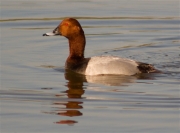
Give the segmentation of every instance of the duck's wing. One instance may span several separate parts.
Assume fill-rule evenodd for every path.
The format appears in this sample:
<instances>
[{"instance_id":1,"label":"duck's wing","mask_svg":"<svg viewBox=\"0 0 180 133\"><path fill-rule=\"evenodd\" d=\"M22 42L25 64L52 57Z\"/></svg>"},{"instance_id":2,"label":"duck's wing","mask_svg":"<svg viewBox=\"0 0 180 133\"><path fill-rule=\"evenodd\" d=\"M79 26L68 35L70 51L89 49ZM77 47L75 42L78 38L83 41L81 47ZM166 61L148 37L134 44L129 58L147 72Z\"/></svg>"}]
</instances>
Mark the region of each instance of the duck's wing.
<instances>
[{"instance_id":1,"label":"duck's wing","mask_svg":"<svg viewBox=\"0 0 180 133\"><path fill-rule=\"evenodd\" d=\"M87 65L86 72L85 70L85 75L92 75L109 74L114 74L131 75L135 75L136 73L140 73L140 72L137 67L138 65L135 61L128 59L112 56L97 56L90 58L90 59Z\"/></svg>"}]
</instances>

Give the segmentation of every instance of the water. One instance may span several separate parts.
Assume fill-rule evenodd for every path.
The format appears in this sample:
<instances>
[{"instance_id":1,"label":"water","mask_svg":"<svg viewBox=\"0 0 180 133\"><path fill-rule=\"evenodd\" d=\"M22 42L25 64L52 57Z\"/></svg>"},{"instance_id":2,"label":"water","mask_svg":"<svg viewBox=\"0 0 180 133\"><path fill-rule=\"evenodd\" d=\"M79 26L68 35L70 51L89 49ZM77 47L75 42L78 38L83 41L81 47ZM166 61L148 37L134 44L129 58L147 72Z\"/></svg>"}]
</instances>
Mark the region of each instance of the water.
<instances>
[{"instance_id":1,"label":"water","mask_svg":"<svg viewBox=\"0 0 180 133\"><path fill-rule=\"evenodd\" d=\"M176 133L180 131L180 117L179 113L180 91L180 63L179 0L165 0L151 1L153 0L139 1L134 0L128 1L122 0L104 1L98 0L94 1L90 0L83 1L79 0L74 1L70 0L55 0L47 1L39 0L24 1L1 0L1 17L0 21L1 29L1 41L0 52L1 66L0 115L0 132L5 133L11 133L20 132L27 133L38 132L87 133L118 133L120 132L155 133ZM66 38L62 37L43 37L42 34L53 30L64 17L76 17L81 24L86 34L87 42L85 53L86 57L101 55L115 55L153 64L153 65L164 73L158 74L145 74L134 76L111 75L97 76L84 76L69 72L64 70L64 64L68 54L68 47Z\"/></svg>"}]
</instances>

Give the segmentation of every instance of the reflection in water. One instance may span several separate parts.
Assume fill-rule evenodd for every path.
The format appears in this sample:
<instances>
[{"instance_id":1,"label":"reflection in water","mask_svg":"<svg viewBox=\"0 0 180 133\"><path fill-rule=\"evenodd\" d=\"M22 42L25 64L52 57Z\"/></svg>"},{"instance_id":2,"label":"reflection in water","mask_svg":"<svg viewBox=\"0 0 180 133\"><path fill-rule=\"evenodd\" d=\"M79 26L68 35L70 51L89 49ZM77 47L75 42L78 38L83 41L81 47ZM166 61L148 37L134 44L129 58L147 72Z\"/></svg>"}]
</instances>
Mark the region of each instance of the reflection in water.
<instances>
[{"instance_id":1,"label":"reflection in water","mask_svg":"<svg viewBox=\"0 0 180 133\"><path fill-rule=\"evenodd\" d=\"M54 122L57 124L65 124L72 125L76 123L77 123L77 121L71 120L62 120L58 122Z\"/></svg>"},{"instance_id":2,"label":"reflection in water","mask_svg":"<svg viewBox=\"0 0 180 133\"><path fill-rule=\"evenodd\" d=\"M57 102L52 104L64 105L67 110L58 110L58 113L56 113L57 115L73 117L76 116L80 116L84 115L78 110L83 108L84 107L80 104L84 103L80 101L76 101L70 100L71 99L81 99L83 94L84 94L83 83L85 81L84 76L77 74L75 74L71 72L66 72L65 75L65 79L68 81L66 87L67 85L68 90L67 90L62 93L66 93L69 99L67 103L59 103ZM72 125L78 122L74 120L61 120L57 122L54 123L59 124L65 124Z\"/></svg>"},{"instance_id":3,"label":"reflection in water","mask_svg":"<svg viewBox=\"0 0 180 133\"><path fill-rule=\"evenodd\" d=\"M73 117L74 116L81 116L82 114L80 111L76 110L67 110L66 112L62 112L58 113L58 115L67 116Z\"/></svg>"},{"instance_id":4,"label":"reflection in water","mask_svg":"<svg viewBox=\"0 0 180 133\"><path fill-rule=\"evenodd\" d=\"M86 82L94 83L112 86L120 86L128 83L132 83L136 82L136 79L151 79L150 75L142 75L132 76L114 75L104 75L90 76L86 76L79 74L73 72L69 70L66 70L64 75L66 80L68 81L66 86L69 89L61 93L66 93L66 94L68 98L68 102L54 102L53 105L57 105L59 106L55 108L57 109L55 114L57 115L64 116L73 117L77 116L81 116L84 114L79 110L83 108L82 104L83 104L82 100L82 96L85 92L86 91L82 88L84 87L83 83ZM54 123L59 124L65 124L72 125L79 122L73 120L61 120L57 122ZM66 109L62 108L60 110L60 106L62 105L65 106ZM59 95L55 95L58 97L59 97Z\"/></svg>"},{"instance_id":5,"label":"reflection in water","mask_svg":"<svg viewBox=\"0 0 180 133\"><path fill-rule=\"evenodd\" d=\"M132 83L136 81L134 80L138 79L134 76L130 76L118 75L99 75L95 76L86 76L86 78L87 82L92 83L96 83L105 85L114 86L119 86L124 84L125 83Z\"/></svg>"},{"instance_id":6,"label":"reflection in water","mask_svg":"<svg viewBox=\"0 0 180 133\"><path fill-rule=\"evenodd\" d=\"M93 83L105 85L112 86L121 86L128 83L135 83L137 79L147 79L145 80L152 79L150 80L154 79L154 73L150 74L142 73L144 74L139 74L134 76L118 75L98 75L90 76L86 75L86 76L79 74L76 73L69 70L66 70L65 73L65 77L69 82L67 86L69 89L67 93L68 93L68 95L74 94L78 94L76 93L74 93L75 90L74 89L78 90L78 92L79 93L84 93L83 86L83 82ZM74 92L72 94L71 91L73 91ZM73 90L70 89L74 88L73 89ZM72 97L75 98L75 96ZM77 89L81 89L79 90Z\"/></svg>"}]
</instances>

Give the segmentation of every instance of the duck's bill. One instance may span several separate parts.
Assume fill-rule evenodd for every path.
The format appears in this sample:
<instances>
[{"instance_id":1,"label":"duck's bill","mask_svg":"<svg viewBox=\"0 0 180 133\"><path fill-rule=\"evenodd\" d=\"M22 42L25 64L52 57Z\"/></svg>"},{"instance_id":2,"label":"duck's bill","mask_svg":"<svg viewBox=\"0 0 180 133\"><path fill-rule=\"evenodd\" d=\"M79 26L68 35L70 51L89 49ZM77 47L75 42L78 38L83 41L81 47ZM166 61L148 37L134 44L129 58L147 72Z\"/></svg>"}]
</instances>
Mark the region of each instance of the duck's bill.
<instances>
[{"instance_id":1,"label":"duck's bill","mask_svg":"<svg viewBox=\"0 0 180 133\"><path fill-rule=\"evenodd\" d=\"M44 33L43 36L55 36L60 35L59 30L58 32L58 27L56 27L53 31L53 32Z\"/></svg>"},{"instance_id":2,"label":"duck's bill","mask_svg":"<svg viewBox=\"0 0 180 133\"><path fill-rule=\"evenodd\" d=\"M47 32L49 33L44 33L43 36L56 36L60 34L56 34L52 32Z\"/></svg>"}]
</instances>

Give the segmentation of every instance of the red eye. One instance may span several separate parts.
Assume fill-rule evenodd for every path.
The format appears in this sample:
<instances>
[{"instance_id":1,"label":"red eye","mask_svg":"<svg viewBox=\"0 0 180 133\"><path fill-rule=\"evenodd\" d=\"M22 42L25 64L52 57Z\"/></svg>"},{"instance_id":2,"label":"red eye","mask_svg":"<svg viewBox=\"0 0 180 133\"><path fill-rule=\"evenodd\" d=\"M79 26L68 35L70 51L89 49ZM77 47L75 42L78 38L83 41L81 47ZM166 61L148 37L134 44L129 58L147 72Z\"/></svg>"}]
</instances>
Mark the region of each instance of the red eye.
<instances>
[{"instance_id":1,"label":"red eye","mask_svg":"<svg viewBox=\"0 0 180 133\"><path fill-rule=\"evenodd\" d=\"M64 23L63 25L68 26L69 24L68 23Z\"/></svg>"}]
</instances>

